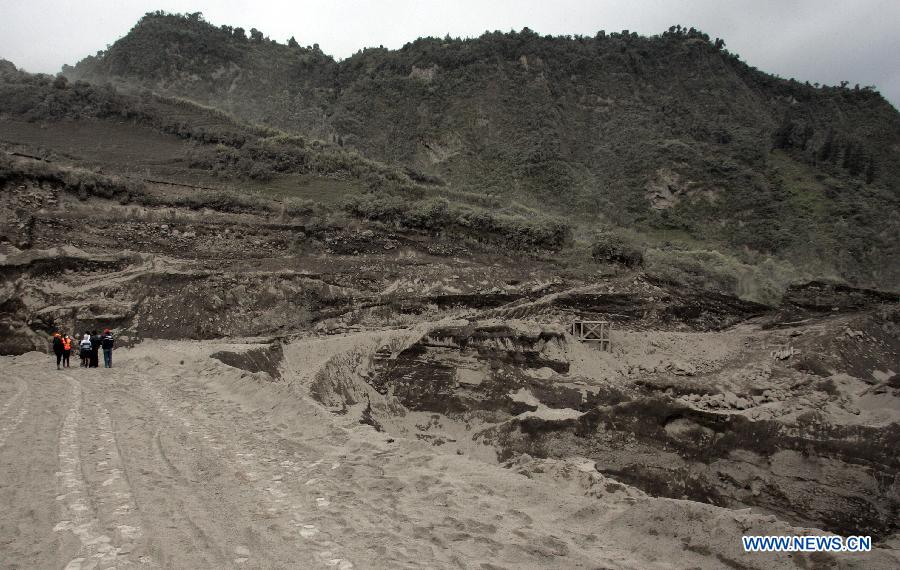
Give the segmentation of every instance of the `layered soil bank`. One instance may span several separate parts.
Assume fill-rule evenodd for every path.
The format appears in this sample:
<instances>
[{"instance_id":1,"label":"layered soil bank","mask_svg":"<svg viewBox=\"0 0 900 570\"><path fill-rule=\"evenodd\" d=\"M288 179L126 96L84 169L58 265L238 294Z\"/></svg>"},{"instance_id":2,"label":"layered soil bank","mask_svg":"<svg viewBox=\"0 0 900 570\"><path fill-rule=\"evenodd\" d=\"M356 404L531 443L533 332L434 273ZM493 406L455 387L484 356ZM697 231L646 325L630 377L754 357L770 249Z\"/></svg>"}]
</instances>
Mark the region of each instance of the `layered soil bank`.
<instances>
[{"instance_id":1,"label":"layered soil bank","mask_svg":"<svg viewBox=\"0 0 900 570\"><path fill-rule=\"evenodd\" d=\"M598 473L658 496L692 500L737 509L751 507L800 525L820 527L840 534L869 534L883 540L896 532L900 503L897 476L900 471L900 395L892 368L898 360L896 307L870 305L867 311L808 314L798 323L777 322L779 317L760 319L716 332L613 331L613 352L602 352L571 337L560 328L513 321L449 322L428 328L401 341L357 348L345 364L319 380L318 397L333 407L366 403L362 420L381 429L415 437L449 451L517 465L523 457L563 460L589 458Z\"/></svg>"}]
</instances>

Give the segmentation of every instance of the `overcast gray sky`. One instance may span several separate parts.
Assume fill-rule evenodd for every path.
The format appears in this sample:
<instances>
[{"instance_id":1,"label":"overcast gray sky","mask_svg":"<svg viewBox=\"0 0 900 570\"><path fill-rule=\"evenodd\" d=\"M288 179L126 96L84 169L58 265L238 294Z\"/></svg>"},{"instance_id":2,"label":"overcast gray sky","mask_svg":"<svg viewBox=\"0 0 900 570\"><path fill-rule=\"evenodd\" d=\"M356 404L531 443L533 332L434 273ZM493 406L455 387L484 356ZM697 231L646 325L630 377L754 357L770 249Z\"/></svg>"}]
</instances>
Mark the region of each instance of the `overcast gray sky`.
<instances>
[{"instance_id":1,"label":"overcast gray sky","mask_svg":"<svg viewBox=\"0 0 900 570\"><path fill-rule=\"evenodd\" d=\"M478 36L486 30L517 30L527 26L542 34L595 34L597 30L618 31L626 29L647 35L659 33L673 24L698 27L711 36L725 38L728 49L739 54L749 64L774 74L831 85L846 79L850 84L873 85L896 107L900 108L900 0L757 0L753 1L703 0L321 0L229 0L207 1L171 0L0 0L0 56L31 72L56 73L64 63L72 63L107 46L126 33L144 13L159 9L174 12L202 12L210 23L258 28L271 38L283 42L293 35L303 46L318 43L324 52L343 59L361 48L381 45L394 49L420 36Z\"/></svg>"}]
</instances>

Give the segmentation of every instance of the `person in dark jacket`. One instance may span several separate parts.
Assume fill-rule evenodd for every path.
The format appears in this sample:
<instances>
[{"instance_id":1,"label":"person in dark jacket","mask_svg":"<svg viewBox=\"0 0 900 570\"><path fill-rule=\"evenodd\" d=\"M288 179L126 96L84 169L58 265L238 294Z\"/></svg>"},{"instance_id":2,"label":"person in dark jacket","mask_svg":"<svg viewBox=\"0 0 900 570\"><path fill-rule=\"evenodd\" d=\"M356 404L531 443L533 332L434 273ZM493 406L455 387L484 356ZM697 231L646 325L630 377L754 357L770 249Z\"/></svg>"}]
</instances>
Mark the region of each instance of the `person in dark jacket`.
<instances>
[{"instance_id":1,"label":"person in dark jacket","mask_svg":"<svg viewBox=\"0 0 900 570\"><path fill-rule=\"evenodd\" d=\"M91 348L90 363L90 367L96 368L99 367L99 351L101 344L101 339L97 332L92 330L90 338Z\"/></svg>"},{"instance_id":2,"label":"person in dark jacket","mask_svg":"<svg viewBox=\"0 0 900 570\"><path fill-rule=\"evenodd\" d=\"M60 332L54 332L52 339L52 345L53 351L56 357L56 361L57 369L60 370L64 351L62 338Z\"/></svg>"},{"instance_id":3,"label":"person in dark jacket","mask_svg":"<svg viewBox=\"0 0 900 570\"><path fill-rule=\"evenodd\" d=\"M112 353L114 346L114 337L109 329L105 329L104 333L101 337L101 346L103 350L104 360L104 368L112 368Z\"/></svg>"}]
</instances>

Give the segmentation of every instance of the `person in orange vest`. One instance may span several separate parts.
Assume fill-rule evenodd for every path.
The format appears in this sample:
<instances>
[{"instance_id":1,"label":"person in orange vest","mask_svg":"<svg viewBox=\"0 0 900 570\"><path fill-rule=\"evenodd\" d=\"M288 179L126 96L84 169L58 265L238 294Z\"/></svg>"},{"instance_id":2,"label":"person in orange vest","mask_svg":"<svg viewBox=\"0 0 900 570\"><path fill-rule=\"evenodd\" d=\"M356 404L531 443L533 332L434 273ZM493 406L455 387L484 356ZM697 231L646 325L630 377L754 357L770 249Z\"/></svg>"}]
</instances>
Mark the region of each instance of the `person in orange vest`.
<instances>
[{"instance_id":1,"label":"person in orange vest","mask_svg":"<svg viewBox=\"0 0 900 570\"><path fill-rule=\"evenodd\" d=\"M63 350L63 367L66 368L70 367L70 356L71 356L73 340L68 334L64 334L62 338Z\"/></svg>"},{"instance_id":2,"label":"person in orange vest","mask_svg":"<svg viewBox=\"0 0 900 570\"><path fill-rule=\"evenodd\" d=\"M60 366L62 361L63 355L63 343L61 334L58 332L54 332L52 339L52 343L53 351L56 357L56 361L57 369L60 370Z\"/></svg>"}]
</instances>

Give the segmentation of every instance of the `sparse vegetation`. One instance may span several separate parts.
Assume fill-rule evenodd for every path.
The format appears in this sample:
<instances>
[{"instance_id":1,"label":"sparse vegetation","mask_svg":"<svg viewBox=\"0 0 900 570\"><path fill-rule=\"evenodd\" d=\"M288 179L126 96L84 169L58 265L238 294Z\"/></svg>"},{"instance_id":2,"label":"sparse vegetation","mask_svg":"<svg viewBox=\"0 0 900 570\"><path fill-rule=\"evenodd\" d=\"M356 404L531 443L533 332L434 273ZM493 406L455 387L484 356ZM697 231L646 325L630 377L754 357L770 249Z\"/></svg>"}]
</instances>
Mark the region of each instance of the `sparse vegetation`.
<instances>
[{"instance_id":1,"label":"sparse vegetation","mask_svg":"<svg viewBox=\"0 0 900 570\"><path fill-rule=\"evenodd\" d=\"M402 169L381 164L334 145L269 128L248 125L215 108L201 106L180 98L156 95L146 92L133 96L119 93L111 85L95 86L79 80L69 84L65 79L58 81L47 76L29 74L13 69L0 69L0 111L31 121L97 119L124 119L193 141L195 145L188 157L192 166L226 177L246 178L265 182L280 174L289 173L335 175L364 180L371 186L408 189L418 185Z\"/></svg>"},{"instance_id":2,"label":"sparse vegetation","mask_svg":"<svg viewBox=\"0 0 900 570\"><path fill-rule=\"evenodd\" d=\"M164 206L197 210L206 209L231 213L269 211L290 216L307 215L314 212L314 205L305 200L287 200L281 203L266 199L254 194L243 194L221 190L200 190L186 194L176 193L170 194L150 192L144 183L119 176L108 176L85 169L60 167L45 162L29 160L19 160L0 154L0 187L8 183L30 183L59 188L83 201L93 197L116 200L122 204L133 203L149 206Z\"/></svg>"},{"instance_id":3,"label":"sparse vegetation","mask_svg":"<svg viewBox=\"0 0 900 570\"><path fill-rule=\"evenodd\" d=\"M44 162L28 160L17 160L0 153L0 186L10 183L30 182L40 185L56 186L85 200L92 196L119 200L126 203L133 198L144 196L144 185L119 177L108 176L77 168L60 168Z\"/></svg>"},{"instance_id":4,"label":"sparse vegetation","mask_svg":"<svg viewBox=\"0 0 900 570\"><path fill-rule=\"evenodd\" d=\"M391 224L397 227L431 231L452 230L463 231L468 237L475 238L496 236L511 245L538 248L556 249L564 245L571 237L571 228L561 221L546 217L530 219L515 215L498 214L471 207L451 204L448 200L440 198L414 201L398 196L381 196L371 194L351 198L345 206L348 212L358 217Z\"/></svg>"},{"instance_id":5,"label":"sparse vegetation","mask_svg":"<svg viewBox=\"0 0 900 570\"><path fill-rule=\"evenodd\" d=\"M285 144L261 134L246 145L226 142L228 149L197 148L194 164L225 175L267 181L285 172L310 172L354 176L372 190L403 191L419 199L439 195L425 187L440 188L453 203L461 196L482 196L505 205L517 202L586 227L607 222L639 232L678 231L747 263L762 255L794 260L815 257L834 261L831 270L855 283L885 286L899 281L898 231L896 187L900 169L890 150L898 144L900 116L873 88L816 86L768 75L748 65L725 48L725 41L677 24L657 36L645 37L626 31L585 36L545 37L525 28L519 32L487 32L477 39L420 38L398 50L366 49L338 63L315 47L276 43L257 30L248 41L243 30L213 27L196 14L181 16L158 12L146 15L131 32L108 49L64 72L70 80L108 81L206 102L228 109L245 119L299 135L303 141L328 140L311 161L309 146ZM649 208L647 189L663 171L675 172L683 183L669 208ZM808 210L807 176L827 178L826 189L816 194L816 211ZM348 148L398 168L375 168ZM805 171L802 182L784 173L793 169ZM214 141L196 132L195 140Z\"/></svg>"}]
</instances>

